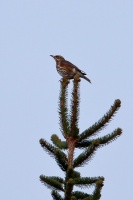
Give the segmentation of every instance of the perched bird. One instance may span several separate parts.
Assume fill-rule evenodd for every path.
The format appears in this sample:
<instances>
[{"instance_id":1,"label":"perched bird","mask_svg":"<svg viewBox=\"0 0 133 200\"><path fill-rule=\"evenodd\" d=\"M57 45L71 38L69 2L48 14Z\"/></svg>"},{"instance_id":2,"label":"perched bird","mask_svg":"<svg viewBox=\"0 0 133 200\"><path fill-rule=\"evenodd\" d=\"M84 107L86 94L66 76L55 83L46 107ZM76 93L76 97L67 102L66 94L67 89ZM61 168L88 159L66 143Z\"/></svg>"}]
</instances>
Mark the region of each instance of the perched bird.
<instances>
[{"instance_id":1,"label":"perched bird","mask_svg":"<svg viewBox=\"0 0 133 200\"><path fill-rule=\"evenodd\" d=\"M53 57L56 62L56 68L59 74L63 77L65 77L69 79L73 79L76 74L77 74L82 78L83 78L89 82L91 83L90 78L89 80L86 76L85 77L86 73L80 70L80 69L70 62L64 59L65 58L59 55L55 55L57 56L49 55L52 57Z\"/></svg>"}]
</instances>

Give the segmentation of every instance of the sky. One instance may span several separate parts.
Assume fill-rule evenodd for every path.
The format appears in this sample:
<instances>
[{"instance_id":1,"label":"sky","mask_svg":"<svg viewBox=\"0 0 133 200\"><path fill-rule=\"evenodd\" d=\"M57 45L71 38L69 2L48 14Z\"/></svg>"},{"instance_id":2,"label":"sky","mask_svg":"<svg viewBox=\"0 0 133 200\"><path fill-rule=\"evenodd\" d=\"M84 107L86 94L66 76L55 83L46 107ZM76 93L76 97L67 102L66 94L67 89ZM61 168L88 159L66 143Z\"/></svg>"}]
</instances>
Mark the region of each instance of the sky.
<instances>
[{"instance_id":1,"label":"sky","mask_svg":"<svg viewBox=\"0 0 133 200\"><path fill-rule=\"evenodd\" d=\"M111 133L114 129L119 127L123 129L123 134L114 142L98 150L96 154L91 161L83 167L78 169L82 176L92 177L97 176L104 176L105 180L101 200L122 199L131 199L133 182L133 159L132 154L133 150L132 146L133 136L132 129L133 91L133 0L103 0L63 1L59 0L53 1L49 0L25 0L21 1L13 0L0 1L0 180L0 199L5 200L31 200L36 200L52 199L50 192L39 180L39 176L42 174L49 176L57 176L64 177L63 173L52 158L42 149L39 143L40 138L45 138L49 143L52 134L56 134L62 139L59 124L58 105L60 86L60 77L56 70L54 60L48 55L61 55L87 73L88 78L92 81L92 85L82 79L80 87L80 113L79 126L81 132L100 119L109 109L116 99L120 99L122 103L121 108L105 130L99 133L98 137ZM69 100L71 95L72 81L69 86ZM95 188L91 188L83 191L90 192Z\"/></svg>"}]
</instances>

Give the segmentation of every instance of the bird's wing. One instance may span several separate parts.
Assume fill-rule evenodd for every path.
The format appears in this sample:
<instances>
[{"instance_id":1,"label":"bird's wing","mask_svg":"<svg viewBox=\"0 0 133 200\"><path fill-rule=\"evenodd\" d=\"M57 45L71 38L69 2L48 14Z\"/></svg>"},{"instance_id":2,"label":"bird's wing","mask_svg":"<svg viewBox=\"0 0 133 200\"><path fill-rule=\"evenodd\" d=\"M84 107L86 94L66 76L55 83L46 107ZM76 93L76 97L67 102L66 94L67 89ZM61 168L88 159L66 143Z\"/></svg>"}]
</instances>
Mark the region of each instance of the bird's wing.
<instances>
[{"instance_id":1,"label":"bird's wing","mask_svg":"<svg viewBox=\"0 0 133 200\"><path fill-rule=\"evenodd\" d=\"M81 70L76 66L70 62L66 60L62 62L64 62L65 65L66 63L68 67L72 68L73 67L78 71L84 75L86 75L86 73L85 72Z\"/></svg>"}]
</instances>

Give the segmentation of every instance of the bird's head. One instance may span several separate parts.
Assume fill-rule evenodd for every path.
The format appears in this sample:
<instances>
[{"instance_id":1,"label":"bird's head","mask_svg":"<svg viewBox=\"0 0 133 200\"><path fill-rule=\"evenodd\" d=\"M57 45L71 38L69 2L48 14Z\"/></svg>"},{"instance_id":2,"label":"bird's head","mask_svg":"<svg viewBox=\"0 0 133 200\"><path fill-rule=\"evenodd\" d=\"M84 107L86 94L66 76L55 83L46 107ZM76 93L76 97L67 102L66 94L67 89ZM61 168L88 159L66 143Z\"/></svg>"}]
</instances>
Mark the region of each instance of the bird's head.
<instances>
[{"instance_id":1,"label":"bird's head","mask_svg":"<svg viewBox=\"0 0 133 200\"><path fill-rule=\"evenodd\" d=\"M58 62L62 60L65 60L64 57L63 57L59 55L55 55L57 56L49 55L54 58L56 62Z\"/></svg>"}]
</instances>

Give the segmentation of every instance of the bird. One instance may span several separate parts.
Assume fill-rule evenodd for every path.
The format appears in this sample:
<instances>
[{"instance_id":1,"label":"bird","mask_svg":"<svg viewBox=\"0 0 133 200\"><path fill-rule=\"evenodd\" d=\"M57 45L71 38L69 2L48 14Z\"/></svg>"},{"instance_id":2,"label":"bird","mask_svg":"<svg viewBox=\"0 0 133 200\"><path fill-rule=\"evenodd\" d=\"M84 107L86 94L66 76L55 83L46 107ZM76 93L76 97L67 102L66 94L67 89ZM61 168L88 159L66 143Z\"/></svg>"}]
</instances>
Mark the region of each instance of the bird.
<instances>
[{"instance_id":1,"label":"bird","mask_svg":"<svg viewBox=\"0 0 133 200\"><path fill-rule=\"evenodd\" d=\"M59 55L51 55L49 56L53 57L56 63L56 68L58 73L64 78L73 79L76 74L80 75L78 76L86 80L90 83L91 83L90 79L85 76L87 74L81 70L76 66L70 62L66 60L65 59L63 56Z\"/></svg>"}]
</instances>

